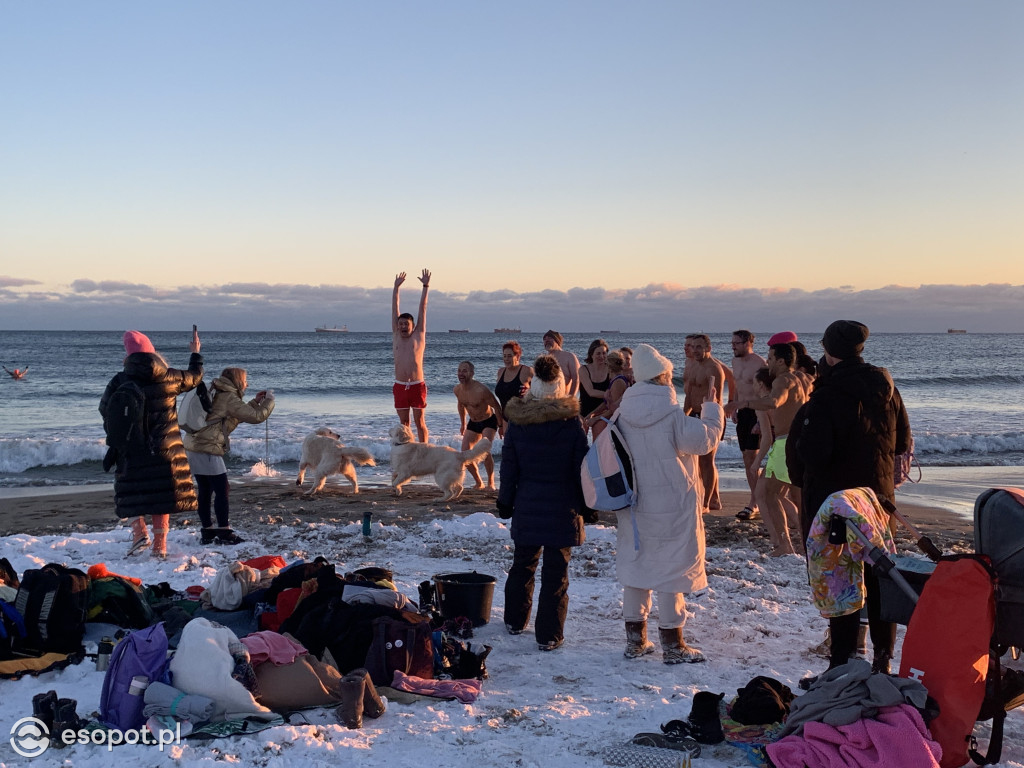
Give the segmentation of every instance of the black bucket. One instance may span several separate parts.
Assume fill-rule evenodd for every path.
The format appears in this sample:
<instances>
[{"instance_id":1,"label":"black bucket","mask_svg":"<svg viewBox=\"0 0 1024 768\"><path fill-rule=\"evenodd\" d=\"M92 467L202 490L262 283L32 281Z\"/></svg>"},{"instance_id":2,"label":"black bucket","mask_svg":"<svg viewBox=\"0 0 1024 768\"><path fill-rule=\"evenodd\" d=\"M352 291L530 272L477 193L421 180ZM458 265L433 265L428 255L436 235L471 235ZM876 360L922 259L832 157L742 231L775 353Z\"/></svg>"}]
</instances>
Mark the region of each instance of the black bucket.
<instances>
[{"instance_id":1,"label":"black bucket","mask_svg":"<svg viewBox=\"0 0 1024 768\"><path fill-rule=\"evenodd\" d=\"M475 628L488 623L490 614L496 579L492 576L475 572L459 573L436 574L433 578L439 611L444 619L468 618Z\"/></svg>"}]
</instances>

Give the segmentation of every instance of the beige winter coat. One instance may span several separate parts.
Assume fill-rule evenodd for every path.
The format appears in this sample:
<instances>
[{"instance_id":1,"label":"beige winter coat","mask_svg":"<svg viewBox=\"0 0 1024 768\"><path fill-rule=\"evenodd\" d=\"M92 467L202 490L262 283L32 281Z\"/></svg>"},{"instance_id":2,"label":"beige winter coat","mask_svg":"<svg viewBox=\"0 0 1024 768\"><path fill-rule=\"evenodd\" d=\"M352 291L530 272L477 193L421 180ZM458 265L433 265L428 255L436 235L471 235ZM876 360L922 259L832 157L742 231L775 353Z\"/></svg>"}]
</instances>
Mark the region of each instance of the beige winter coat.
<instances>
[{"instance_id":1,"label":"beige winter coat","mask_svg":"<svg viewBox=\"0 0 1024 768\"><path fill-rule=\"evenodd\" d=\"M264 422L271 414L275 405L275 400L268 398L258 405L254 398L247 403L243 401L234 383L223 377L219 377L213 381L212 390L214 395L211 410L207 417L207 426L193 434L183 433L185 450L213 455L222 456L230 449L229 436L241 422L256 424Z\"/></svg>"},{"instance_id":2,"label":"beige winter coat","mask_svg":"<svg viewBox=\"0 0 1024 768\"><path fill-rule=\"evenodd\" d=\"M640 382L626 389L619 406L617 424L632 455L637 495L636 507L618 511L616 568L619 582L625 586L674 593L695 591L706 587L704 529L700 507L701 489L697 457L711 451L718 443L724 424L724 412L717 403L704 403L700 420L683 414L673 387ZM639 536L634 538L634 520Z\"/></svg>"}]
</instances>

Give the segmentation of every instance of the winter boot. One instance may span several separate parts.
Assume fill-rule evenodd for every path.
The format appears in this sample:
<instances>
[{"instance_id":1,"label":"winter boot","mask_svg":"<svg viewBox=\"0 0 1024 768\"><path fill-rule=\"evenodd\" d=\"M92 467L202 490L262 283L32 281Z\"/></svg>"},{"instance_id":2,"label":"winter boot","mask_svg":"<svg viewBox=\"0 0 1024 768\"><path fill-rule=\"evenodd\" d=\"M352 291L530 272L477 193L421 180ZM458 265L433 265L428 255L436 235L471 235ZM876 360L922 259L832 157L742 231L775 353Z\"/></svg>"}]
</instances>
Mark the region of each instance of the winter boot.
<instances>
[{"instance_id":1,"label":"winter boot","mask_svg":"<svg viewBox=\"0 0 1024 768\"><path fill-rule=\"evenodd\" d=\"M375 719L379 717L385 712L386 706L384 700L380 697L373 683L369 673L366 669L360 668L349 673L349 676L355 676L362 675L364 679L363 712L364 716Z\"/></svg>"},{"instance_id":2,"label":"winter boot","mask_svg":"<svg viewBox=\"0 0 1024 768\"><path fill-rule=\"evenodd\" d=\"M140 553L150 545L150 539L144 517L137 517L132 520L131 526L133 537L132 542L126 556L132 556Z\"/></svg>"},{"instance_id":3,"label":"winter boot","mask_svg":"<svg viewBox=\"0 0 1024 768\"><path fill-rule=\"evenodd\" d=\"M157 558L162 559L166 559L167 555L167 540L168 528L165 527L161 528L154 527L153 532L152 555Z\"/></svg>"},{"instance_id":4,"label":"winter boot","mask_svg":"<svg viewBox=\"0 0 1024 768\"><path fill-rule=\"evenodd\" d=\"M624 655L627 659L634 659L654 652L655 648L654 644L647 639L647 625L646 621L626 621L625 624L627 640Z\"/></svg>"},{"instance_id":5,"label":"winter boot","mask_svg":"<svg viewBox=\"0 0 1024 768\"><path fill-rule=\"evenodd\" d=\"M57 703L58 699L56 691L51 690L46 693L34 695L32 699L33 712L32 716L43 723L46 727L48 733L52 733L56 714Z\"/></svg>"},{"instance_id":6,"label":"winter boot","mask_svg":"<svg viewBox=\"0 0 1024 768\"><path fill-rule=\"evenodd\" d=\"M720 704L725 695L704 691L694 694L692 706L687 722L689 727L690 735L701 744L716 744L721 742L725 739L720 717Z\"/></svg>"},{"instance_id":7,"label":"winter boot","mask_svg":"<svg viewBox=\"0 0 1024 768\"><path fill-rule=\"evenodd\" d=\"M855 658L868 659L868 646L869 626L867 621L862 618L858 631L857 649L854 656Z\"/></svg>"},{"instance_id":8,"label":"winter boot","mask_svg":"<svg viewBox=\"0 0 1024 768\"><path fill-rule=\"evenodd\" d=\"M76 734L81 724L76 712L77 700L62 698L56 701L56 713L51 738L51 747L60 748L68 746L61 736L67 731L71 731Z\"/></svg>"},{"instance_id":9,"label":"winter boot","mask_svg":"<svg viewBox=\"0 0 1024 768\"><path fill-rule=\"evenodd\" d=\"M874 656L871 667L872 674L878 674L889 675L891 672L891 655L888 651L882 650L876 650Z\"/></svg>"},{"instance_id":10,"label":"winter boot","mask_svg":"<svg viewBox=\"0 0 1024 768\"><path fill-rule=\"evenodd\" d=\"M663 663L668 664L691 663L702 662L706 660L702 652L687 645L683 639L683 630L681 626L674 628L659 628L659 634L663 652Z\"/></svg>"},{"instance_id":11,"label":"winter boot","mask_svg":"<svg viewBox=\"0 0 1024 768\"><path fill-rule=\"evenodd\" d=\"M364 701L367 676L364 668L345 675L340 682L342 697L342 702L335 710L335 714L339 721L346 725L350 729L358 729L362 727L362 717L364 709Z\"/></svg>"}]
</instances>

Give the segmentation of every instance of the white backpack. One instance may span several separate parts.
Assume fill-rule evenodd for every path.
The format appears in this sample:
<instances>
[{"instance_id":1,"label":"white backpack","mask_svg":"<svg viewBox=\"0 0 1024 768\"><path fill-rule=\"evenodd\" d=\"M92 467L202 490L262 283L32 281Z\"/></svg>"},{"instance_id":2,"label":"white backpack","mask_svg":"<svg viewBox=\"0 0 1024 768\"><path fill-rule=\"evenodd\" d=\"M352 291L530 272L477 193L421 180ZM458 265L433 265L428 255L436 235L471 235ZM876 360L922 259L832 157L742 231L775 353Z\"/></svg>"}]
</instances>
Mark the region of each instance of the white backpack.
<instances>
[{"instance_id":1,"label":"white backpack","mask_svg":"<svg viewBox=\"0 0 1024 768\"><path fill-rule=\"evenodd\" d=\"M179 404L177 413L179 426L181 430L189 434L193 434L206 427L209 410L212 405L210 395L204 382L200 382L195 388L185 393Z\"/></svg>"}]
</instances>

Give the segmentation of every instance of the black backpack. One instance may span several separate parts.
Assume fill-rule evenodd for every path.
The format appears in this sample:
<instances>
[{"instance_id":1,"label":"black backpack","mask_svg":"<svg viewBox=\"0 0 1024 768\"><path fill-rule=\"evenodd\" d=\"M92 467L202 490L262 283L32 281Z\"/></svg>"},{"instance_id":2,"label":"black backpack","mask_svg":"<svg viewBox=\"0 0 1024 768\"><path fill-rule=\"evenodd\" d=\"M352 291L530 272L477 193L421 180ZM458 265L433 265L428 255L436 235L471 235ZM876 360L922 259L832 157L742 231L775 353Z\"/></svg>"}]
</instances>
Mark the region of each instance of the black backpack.
<instances>
[{"instance_id":1,"label":"black backpack","mask_svg":"<svg viewBox=\"0 0 1024 768\"><path fill-rule=\"evenodd\" d=\"M81 649L88 605L89 579L83 571L56 564L47 564L43 568L26 570L22 577L14 605L25 623L25 637L14 644L19 652L29 655L41 655L48 652L72 653Z\"/></svg>"},{"instance_id":2,"label":"black backpack","mask_svg":"<svg viewBox=\"0 0 1024 768\"><path fill-rule=\"evenodd\" d=\"M124 628L141 629L152 625L156 620L156 614L147 599L145 590L128 579L115 575L111 575L91 581L87 619L91 621L112 623Z\"/></svg>"},{"instance_id":3,"label":"black backpack","mask_svg":"<svg viewBox=\"0 0 1024 768\"><path fill-rule=\"evenodd\" d=\"M120 454L142 450L150 452L146 402L144 392L137 382L127 378L114 390L108 401L104 428L106 432L106 444Z\"/></svg>"}]
</instances>

